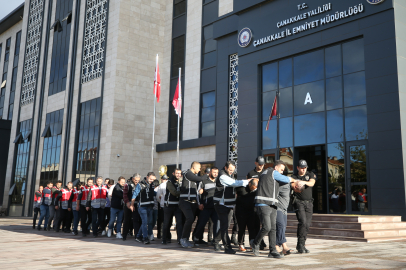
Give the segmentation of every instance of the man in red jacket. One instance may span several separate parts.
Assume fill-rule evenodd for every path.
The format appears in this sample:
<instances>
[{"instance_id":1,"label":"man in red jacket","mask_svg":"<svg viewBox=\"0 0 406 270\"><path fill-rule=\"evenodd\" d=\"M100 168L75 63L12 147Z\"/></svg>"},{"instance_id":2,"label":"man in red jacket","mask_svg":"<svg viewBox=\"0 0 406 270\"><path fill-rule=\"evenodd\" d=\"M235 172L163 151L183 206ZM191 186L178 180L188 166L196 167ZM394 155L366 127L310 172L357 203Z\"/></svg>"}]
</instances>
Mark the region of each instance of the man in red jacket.
<instances>
[{"instance_id":1,"label":"man in red jacket","mask_svg":"<svg viewBox=\"0 0 406 270\"><path fill-rule=\"evenodd\" d=\"M92 186L89 190L88 197L87 195L86 210L88 211L92 208L92 226L93 236L98 237L99 227L102 223L104 219L104 210L108 193L107 186L103 185L104 181L100 176L95 179L97 184Z\"/></svg>"},{"instance_id":2,"label":"man in red jacket","mask_svg":"<svg viewBox=\"0 0 406 270\"><path fill-rule=\"evenodd\" d=\"M57 227L56 231L59 231L60 222L63 220L63 226L62 230L66 233L71 233L70 229L72 221L72 212L70 207L69 206L69 202L73 189L72 191L72 186L73 186L72 182L68 182L67 187L62 189L61 190L57 196L55 200L55 208L57 211L60 207L61 215L60 220L58 224L57 223Z\"/></svg>"},{"instance_id":3,"label":"man in red jacket","mask_svg":"<svg viewBox=\"0 0 406 270\"><path fill-rule=\"evenodd\" d=\"M39 186L39 190L34 193L34 208L33 225L33 229L37 228L36 227L36 222L38 215L39 212L40 214L41 198L42 198L43 186Z\"/></svg>"}]
</instances>

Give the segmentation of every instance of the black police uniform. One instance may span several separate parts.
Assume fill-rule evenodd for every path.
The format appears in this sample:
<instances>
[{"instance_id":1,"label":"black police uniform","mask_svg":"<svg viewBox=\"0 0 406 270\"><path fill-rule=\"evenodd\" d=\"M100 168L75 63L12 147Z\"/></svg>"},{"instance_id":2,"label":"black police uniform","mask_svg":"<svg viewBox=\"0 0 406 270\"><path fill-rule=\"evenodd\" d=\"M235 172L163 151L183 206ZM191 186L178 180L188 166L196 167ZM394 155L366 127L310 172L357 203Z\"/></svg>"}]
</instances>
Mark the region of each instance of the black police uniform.
<instances>
[{"instance_id":1,"label":"black police uniform","mask_svg":"<svg viewBox=\"0 0 406 270\"><path fill-rule=\"evenodd\" d=\"M180 184L173 175L168 181L166 187L165 199L164 206L164 224L162 240L163 244L169 243L171 240L170 228L173 220L173 216L175 216L176 222L177 240L180 241L182 235L183 227L183 214L179 206Z\"/></svg>"},{"instance_id":2,"label":"black police uniform","mask_svg":"<svg viewBox=\"0 0 406 270\"><path fill-rule=\"evenodd\" d=\"M296 216L298 221L297 236L298 240L297 245L297 249L299 252L304 249L305 252L309 252L304 248L308 232L312 221L313 207L313 201L312 192L313 188L306 185L304 190L300 193L294 193L296 199L294 204ZM297 174L292 175L292 178L303 181L310 181L310 179L316 180L316 175L312 172L307 171L302 177Z\"/></svg>"}]
</instances>

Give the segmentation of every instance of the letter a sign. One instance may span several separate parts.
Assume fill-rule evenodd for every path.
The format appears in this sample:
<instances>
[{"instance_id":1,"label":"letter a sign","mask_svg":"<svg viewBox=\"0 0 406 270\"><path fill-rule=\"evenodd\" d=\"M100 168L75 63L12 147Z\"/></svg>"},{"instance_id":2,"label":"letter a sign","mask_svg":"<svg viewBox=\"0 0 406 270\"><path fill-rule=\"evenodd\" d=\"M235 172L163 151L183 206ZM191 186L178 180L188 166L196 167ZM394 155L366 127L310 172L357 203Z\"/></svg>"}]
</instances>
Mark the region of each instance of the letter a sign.
<instances>
[{"instance_id":1,"label":"letter a sign","mask_svg":"<svg viewBox=\"0 0 406 270\"><path fill-rule=\"evenodd\" d=\"M312 104L312 100L310 94L311 93L307 93L306 98L304 104L305 105L309 104L308 103Z\"/></svg>"}]
</instances>

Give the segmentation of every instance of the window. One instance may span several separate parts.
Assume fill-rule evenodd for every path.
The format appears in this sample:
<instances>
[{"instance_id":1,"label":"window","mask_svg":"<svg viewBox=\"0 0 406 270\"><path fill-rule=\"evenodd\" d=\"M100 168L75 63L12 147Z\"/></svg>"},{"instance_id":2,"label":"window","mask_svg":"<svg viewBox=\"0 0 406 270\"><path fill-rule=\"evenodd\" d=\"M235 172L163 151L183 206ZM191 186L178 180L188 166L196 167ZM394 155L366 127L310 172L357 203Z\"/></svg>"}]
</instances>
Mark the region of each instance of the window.
<instances>
[{"instance_id":1,"label":"window","mask_svg":"<svg viewBox=\"0 0 406 270\"><path fill-rule=\"evenodd\" d=\"M40 185L46 186L45 185L47 181L51 181L55 184L58 179L60 156L61 142L62 134L63 116L64 110L62 109L47 114L45 124L44 130L42 132L42 137L44 137L43 146L43 151L41 167Z\"/></svg>"},{"instance_id":2,"label":"window","mask_svg":"<svg viewBox=\"0 0 406 270\"><path fill-rule=\"evenodd\" d=\"M2 78L0 88L0 119L1 119L3 114L5 97L7 82L7 78L8 68L10 53L11 42L11 38L8 38L6 42L5 52L4 61Z\"/></svg>"},{"instance_id":3,"label":"window","mask_svg":"<svg viewBox=\"0 0 406 270\"><path fill-rule=\"evenodd\" d=\"M173 40L173 47L172 52L173 50L172 57L172 77L178 77L179 73L179 68L182 68L182 74L184 74L185 54L185 35L183 35L174 39Z\"/></svg>"},{"instance_id":4,"label":"window","mask_svg":"<svg viewBox=\"0 0 406 270\"><path fill-rule=\"evenodd\" d=\"M13 115L14 103L15 96L16 84L18 73L18 69L19 55L21 39L21 31L19 31L16 36L16 40L14 56L13 65L12 78L10 92L9 105L8 116L8 120L12 120Z\"/></svg>"},{"instance_id":5,"label":"window","mask_svg":"<svg viewBox=\"0 0 406 270\"><path fill-rule=\"evenodd\" d=\"M15 185L11 196L11 204L24 204L24 197L27 178L27 171L29 159L30 141L32 125L32 119L30 119L19 123L19 132L14 142L16 145L16 159L15 164L13 184Z\"/></svg>"},{"instance_id":6,"label":"window","mask_svg":"<svg viewBox=\"0 0 406 270\"><path fill-rule=\"evenodd\" d=\"M76 179L85 182L88 177L95 177L97 160L98 149L99 133L100 117L101 99L97 98L83 103L82 102L80 110L79 133L78 145L76 151L76 155L77 159L76 164Z\"/></svg>"},{"instance_id":7,"label":"window","mask_svg":"<svg viewBox=\"0 0 406 270\"><path fill-rule=\"evenodd\" d=\"M364 44L362 39L357 39L348 42L263 65L262 73L262 149L266 149L321 144L340 143L346 141L362 140L368 137L366 102L366 92L364 54ZM268 120L274 104L275 96L277 100L277 114L268 124Z\"/></svg>"},{"instance_id":8,"label":"window","mask_svg":"<svg viewBox=\"0 0 406 270\"><path fill-rule=\"evenodd\" d=\"M68 64L69 48L71 28L71 24L69 18L71 16L72 10L73 0L57 0L56 9L55 21L53 29L54 33L52 53L51 68L49 86L48 94L49 96L60 92L66 90L67 72Z\"/></svg>"},{"instance_id":9,"label":"window","mask_svg":"<svg viewBox=\"0 0 406 270\"><path fill-rule=\"evenodd\" d=\"M200 126L201 133L201 137L211 136L215 135L215 104L216 106L215 97L215 91L212 91L207 93L201 94L201 111L200 115L201 127Z\"/></svg>"},{"instance_id":10,"label":"window","mask_svg":"<svg viewBox=\"0 0 406 270\"><path fill-rule=\"evenodd\" d=\"M173 17L177 17L186 13L187 5L187 4L186 0L174 0L174 8Z\"/></svg>"}]
</instances>

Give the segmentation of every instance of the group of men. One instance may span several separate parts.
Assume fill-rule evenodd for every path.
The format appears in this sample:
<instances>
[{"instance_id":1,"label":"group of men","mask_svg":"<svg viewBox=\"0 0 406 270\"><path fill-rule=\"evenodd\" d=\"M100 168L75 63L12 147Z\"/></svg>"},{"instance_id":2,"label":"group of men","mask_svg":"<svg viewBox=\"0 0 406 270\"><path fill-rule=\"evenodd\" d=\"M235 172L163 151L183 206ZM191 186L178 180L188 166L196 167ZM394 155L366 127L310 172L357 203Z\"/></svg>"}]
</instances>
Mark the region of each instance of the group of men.
<instances>
[{"instance_id":1,"label":"group of men","mask_svg":"<svg viewBox=\"0 0 406 270\"><path fill-rule=\"evenodd\" d=\"M78 182L74 187L71 181L63 189L61 180L54 187L52 182L48 182L45 188L40 187L34 197L34 213L33 228L40 230L43 220L45 230L61 230L78 236L78 226L80 220L82 237L90 234L90 226L94 237L101 235L110 237L116 232L116 237L125 240L130 234L140 243L148 244L154 240L153 229L158 222L158 238L162 239L162 244L166 245L172 242L171 229L174 217L176 221L177 242L184 248L192 248L203 244L212 244L216 252L222 249L228 254L236 254L231 244L238 245L239 251L246 252L244 240L246 229L248 229L250 245L255 256L259 256L259 250L265 248L264 237L269 236L269 257L281 258L294 252L287 245L285 235L287 223L287 208L292 203L298 220L297 238L297 253L309 253L305 245L313 211L312 188L316 181L316 176L307 170L307 162L301 159L297 167L298 172L290 177L286 176L286 164L279 159L274 162L273 167L265 168L265 158L259 155L255 162L255 168L247 174L246 179L237 180L235 176L236 164L232 161L227 161L224 167L220 169L213 167L202 174L200 162L193 162L190 169L184 172L176 168L171 177L163 176L160 184L153 172L149 172L142 180L140 174L134 174L128 181L123 177L119 177L118 182L100 177L88 178L86 184ZM203 240L204 231L209 222L209 243ZM233 235L231 240L228 231L232 219L234 222ZM35 223L40 211L39 224ZM197 221L193 232L192 227L197 217Z\"/></svg>"}]
</instances>

